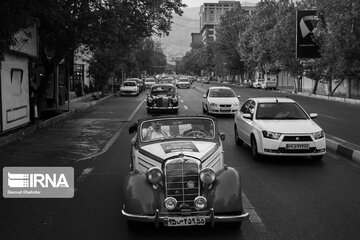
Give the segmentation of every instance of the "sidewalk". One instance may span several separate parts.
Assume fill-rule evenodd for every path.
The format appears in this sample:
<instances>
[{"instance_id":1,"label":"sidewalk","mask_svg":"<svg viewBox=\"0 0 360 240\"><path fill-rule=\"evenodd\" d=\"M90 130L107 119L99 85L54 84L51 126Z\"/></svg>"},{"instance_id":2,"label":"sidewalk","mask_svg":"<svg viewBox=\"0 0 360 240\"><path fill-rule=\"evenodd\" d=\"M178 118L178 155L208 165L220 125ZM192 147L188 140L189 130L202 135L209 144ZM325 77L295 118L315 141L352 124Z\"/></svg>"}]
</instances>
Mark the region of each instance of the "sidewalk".
<instances>
[{"instance_id":1,"label":"sidewalk","mask_svg":"<svg viewBox=\"0 0 360 240\"><path fill-rule=\"evenodd\" d=\"M78 113L85 111L102 102L113 96L114 95L110 95L100 99L93 99L92 94L88 94L82 97L70 100L70 111L68 108L68 103L66 100L65 104L60 106L59 111L63 111L65 112L56 116L40 122L33 124L28 125L8 132L0 136L0 148L15 141L21 140L38 132L54 125L65 121L74 117Z\"/></svg>"},{"instance_id":2,"label":"sidewalk","mask_svg":"<svg viewBox=\"0 0 360 240\"><path fill-rule=\"evenodd\" d=\"M95 106L113 97L113 94L96 100L95 101L91 95L70 103L70 111L64 113L40 123L38 131L36 125L31 125L17 132L0 137L1 146L0 147L0 167L11 166L73 166L75 171L75 176L80 175L82 170L92 161L91 157L102 149L113 135L125 122L103 121L100 119L87 117L86 113ZM79 159L83 159L88 157L90 161L75 162Z\"/></svg>"}]
</instances>

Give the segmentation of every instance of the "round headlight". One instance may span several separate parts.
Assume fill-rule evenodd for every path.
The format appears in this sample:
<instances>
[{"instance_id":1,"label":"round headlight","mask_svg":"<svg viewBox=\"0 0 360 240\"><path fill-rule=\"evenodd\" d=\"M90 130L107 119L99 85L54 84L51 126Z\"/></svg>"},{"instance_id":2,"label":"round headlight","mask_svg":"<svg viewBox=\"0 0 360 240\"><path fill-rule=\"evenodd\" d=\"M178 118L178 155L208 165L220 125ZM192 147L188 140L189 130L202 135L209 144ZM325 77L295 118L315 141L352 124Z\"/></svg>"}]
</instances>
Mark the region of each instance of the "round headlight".
<instances>
[{"instance_id":1,"label":"round headlight","mask_svg":"<svg viewBox=\"0 0 360 240\"><path fill-rule=\"evenodd\" d=\"M147 101L150 103L152 103L153 99L150 97L146 99L148 100Z\"/></svg>"},{"instance_id":2,"label":"round headlight","mask_svg":"<svg viewBox=\"0 0 360 240\"><path fill-rule=\"evenodd\" d=\"M194 205L197 210L200 210L205 208L207 204L207 202L206 198L202 196L197 196L199 197L196 197L194 201Z\"/></svg>"},{"instance_id":3,"label":"round headlight","mask_svg":"<svg viewBox=\"0 0 360 240\"><path fill-rule=\"evenodd\" d=\"M152 184L156 184L160 182L162 178L163 174L162 170L156 167L153 167L149 169L148 170L146 173L146 177L148 181Z\"/></svg>"},{"instance_id":4,"label":"round headlight","mask_svg":"<svg viewBox=\"0 0 360 240\"><path fill-rule=\"evenodd\" d=\"M175 103L179 100L175 97L172 99L173 103Z\"/></svg>"},{"instance_id":5,"label":"round headlight","mask_svg":"<svg viewBox=\"0 0 360 240\"><path fill-rule=\"evenodd\" d=\"M200 171L200 179L203 183L208 184L210 184L214 182L216 178L216 176L214 170L210 168L205 168Z\"/></svg>"},{"instance_id":6,"label":"round headlight","mask_svg":"<svg viewBox=\"0 0 360 240\"><path fill-rule=\"evenodd\" d=\"M175 208L177 204L177 200L173 197L167 197L165 200L165 205L166 209L171 210L175 209Z\"/></svg>"}]
</instances>

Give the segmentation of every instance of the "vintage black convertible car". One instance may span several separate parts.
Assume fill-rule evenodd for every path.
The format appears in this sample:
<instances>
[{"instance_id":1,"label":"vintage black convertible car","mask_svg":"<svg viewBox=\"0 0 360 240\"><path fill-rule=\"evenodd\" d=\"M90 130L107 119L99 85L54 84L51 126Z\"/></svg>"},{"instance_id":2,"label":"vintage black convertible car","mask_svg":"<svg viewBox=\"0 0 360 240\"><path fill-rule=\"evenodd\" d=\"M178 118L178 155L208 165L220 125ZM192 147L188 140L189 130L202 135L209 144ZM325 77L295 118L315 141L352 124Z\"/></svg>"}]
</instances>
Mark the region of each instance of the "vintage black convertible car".
<instances>
[{"instance_id":1,"label":"vintage black convertible car","mask_svg":"<svg viewBox=\"0 0 360 240\"><path fill-rule=\"evenodd\" d=\"M225 138L224 133L219 133L216 119L208 116L164 116L148 118L140 120L129 128L129 133L137 132L131 142L132 147L131 152L130 167L131 171L127 175L124 181L123 192L124 199L122 213L126 219L130 228L137 227L143 222L152 222L156 227L161 226L172 227L176 226L209 225L213 226L217 223L225 222L229 225L239 227L242 221L249 219L249 214L245 212L242 203L242 194L240 176L237 170L224 164L224 155L222 142Z\"/></svg>"},{"instance_id":2,"label":"vintage black convertible car","mask_svg":"<svg viewBox=\"0 0 360 240\"><path fill-rule=\"evenodd\" d=\"M155 111L171 111L177 113L179 108L178 94L177 91L176 87L172 84L166 83L162 84L154 84L151 88L146 100L147 106L146 104L147 112L151 113Z\"/></svg>"}]
</instances>

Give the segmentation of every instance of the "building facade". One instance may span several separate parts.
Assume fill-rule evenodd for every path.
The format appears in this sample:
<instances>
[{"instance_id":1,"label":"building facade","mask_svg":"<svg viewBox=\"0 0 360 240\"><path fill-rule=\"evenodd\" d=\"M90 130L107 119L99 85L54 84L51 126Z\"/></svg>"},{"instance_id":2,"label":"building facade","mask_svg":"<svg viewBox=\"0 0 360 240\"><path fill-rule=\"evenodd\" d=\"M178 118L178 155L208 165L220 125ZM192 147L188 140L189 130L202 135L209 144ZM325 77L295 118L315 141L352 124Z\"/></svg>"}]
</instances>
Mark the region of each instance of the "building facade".
<instances>
[{"instance_id":1,"label":"building facade","mask_svg":"<svg viewBox=\"0 0 360 240\"><path fill-rule=\"evenodd\" d=\"M30 103L31 94L30 87L30 70L31 62L38 57L38 40L37 27L35 26L23 30L16 34L14 38L18 39L18 43L14 46L10 47L9 51L4 54L4 61L1 62L0 75L0 133L16 128L29 123L30 121L30 113L34 110Z\"/></svg>"},{"instance_id":2,"label":"building facade","mask_svg":"<svg viewBox=\"0 0 360 240\"><path fill-rule=\"evenodd\" d=\"M202 42L205 43L210 40L216 40L216 29L218 25L219 27L221 16L227 11L241 4L237 1L220 1L217 3L204 3L200 8L200 33L202 38Z\"/></svg>"}]
</instances>

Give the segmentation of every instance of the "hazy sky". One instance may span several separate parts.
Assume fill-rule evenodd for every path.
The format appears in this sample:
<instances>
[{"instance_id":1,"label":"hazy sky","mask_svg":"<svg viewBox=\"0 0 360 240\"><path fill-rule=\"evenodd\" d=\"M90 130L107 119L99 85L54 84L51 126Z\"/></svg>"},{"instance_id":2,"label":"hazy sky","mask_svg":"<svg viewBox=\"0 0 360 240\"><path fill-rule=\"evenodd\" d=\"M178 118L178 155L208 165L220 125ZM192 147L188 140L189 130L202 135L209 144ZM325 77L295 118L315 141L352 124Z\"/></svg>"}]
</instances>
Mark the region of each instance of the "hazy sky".
<instances>
[{"instance_id":1,"label":"hazy sky","mask_svg":"<svg viewBox=\"0 0 360 240\"><path fill-rule=\"evenodd\" d=\"M190 7L199 7L204 3L216 3L220 1L218 0L182 0L182 3L187 4L189 8ZM247 2L256 3L260 1L261 0L242 0L239 2Z\"/></svg>"}]
</instances>

